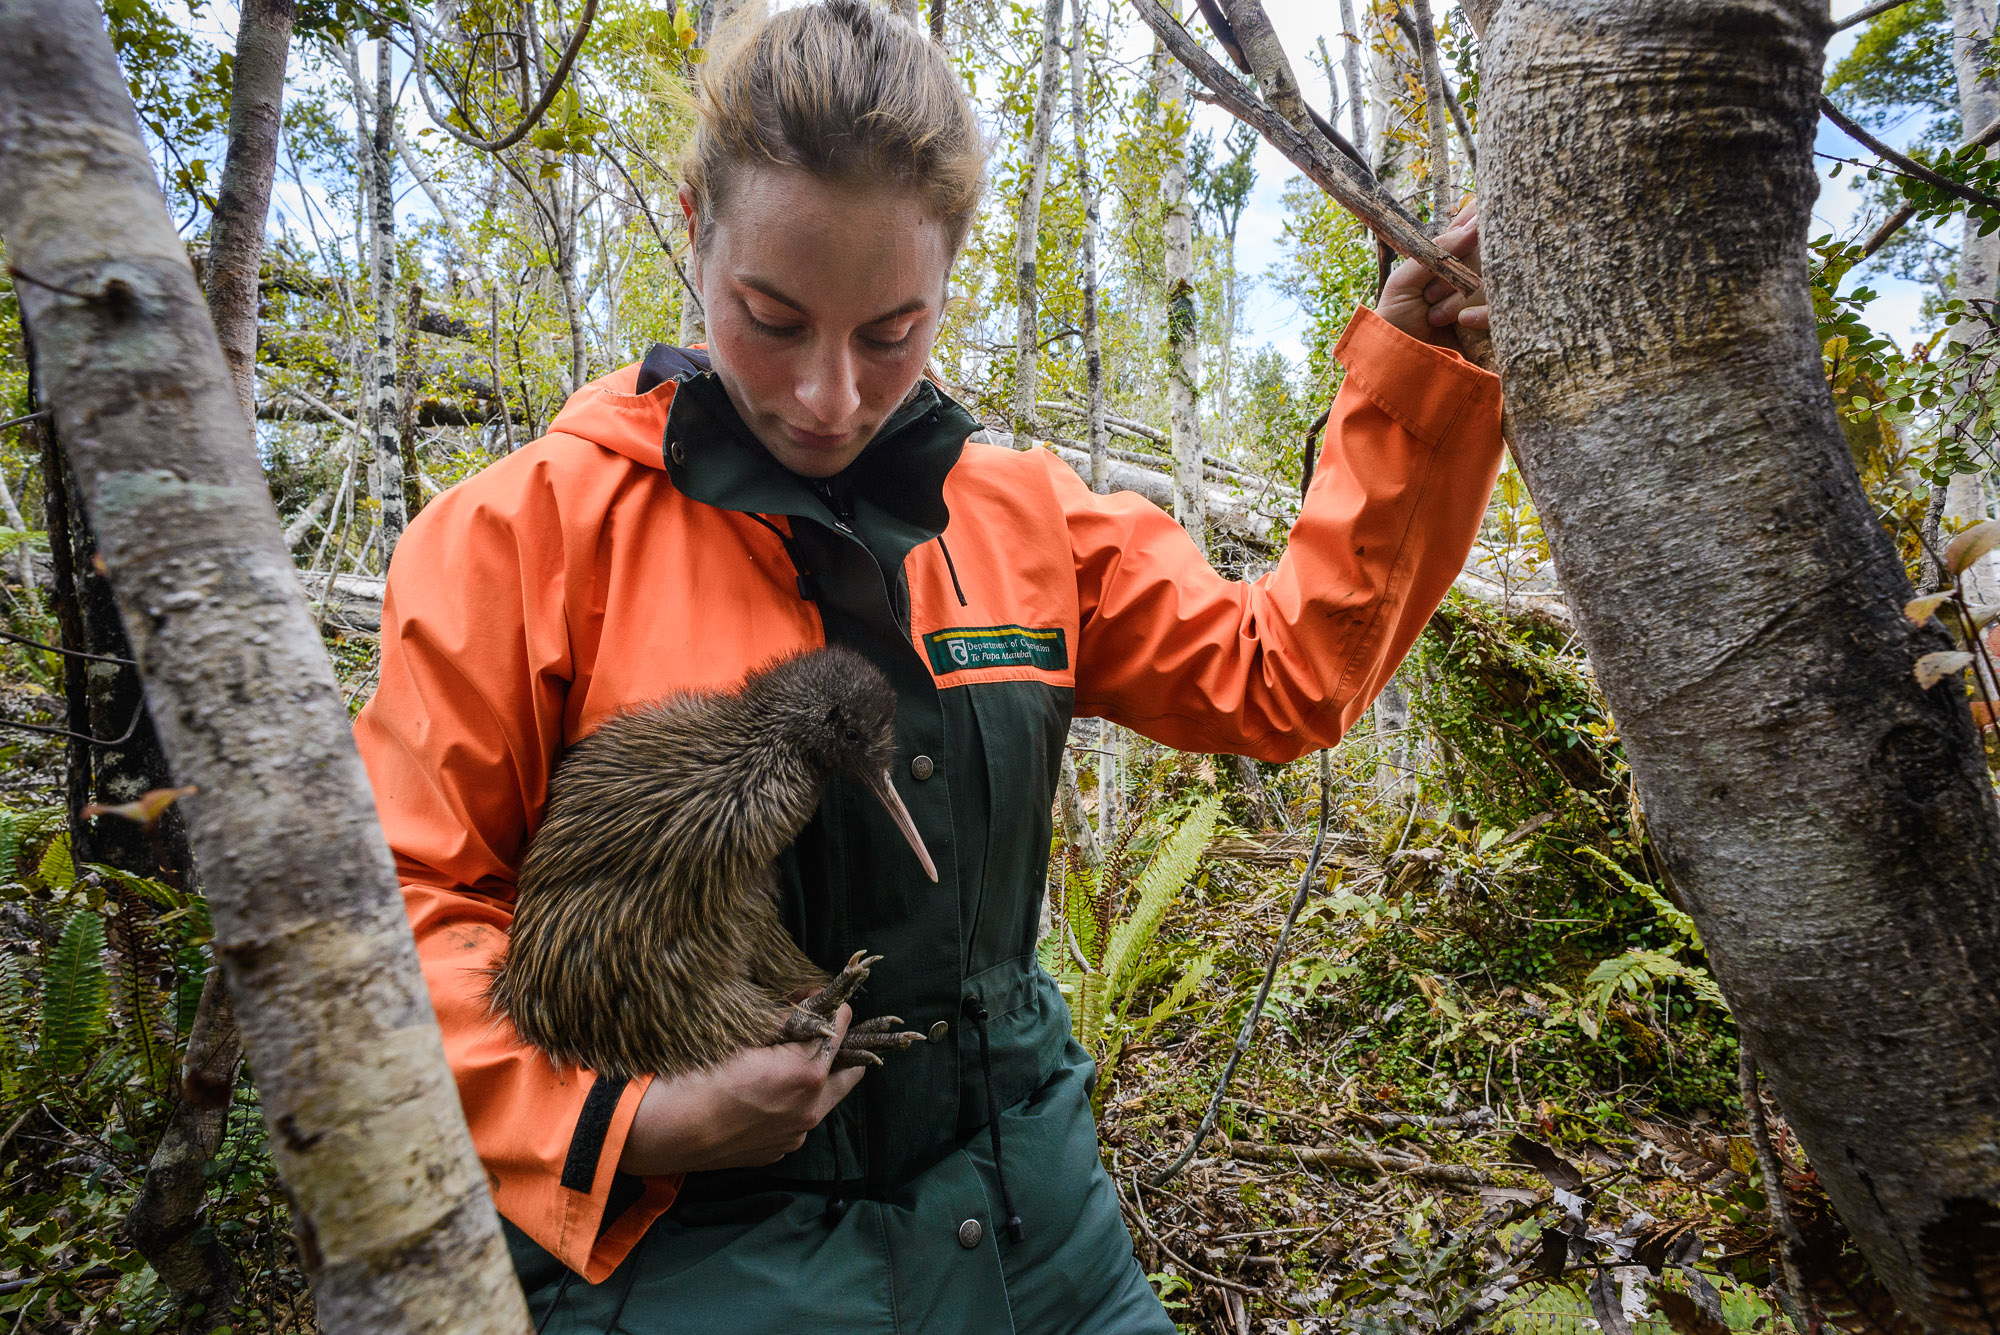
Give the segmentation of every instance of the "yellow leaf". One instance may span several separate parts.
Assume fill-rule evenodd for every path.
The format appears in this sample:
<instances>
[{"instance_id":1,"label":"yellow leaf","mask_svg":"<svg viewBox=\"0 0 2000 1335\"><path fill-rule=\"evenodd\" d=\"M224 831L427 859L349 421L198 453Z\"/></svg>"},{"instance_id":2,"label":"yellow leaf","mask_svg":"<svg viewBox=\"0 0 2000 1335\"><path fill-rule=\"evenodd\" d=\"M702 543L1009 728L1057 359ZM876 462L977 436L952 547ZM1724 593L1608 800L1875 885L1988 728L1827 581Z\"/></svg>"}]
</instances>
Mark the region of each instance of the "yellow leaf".
<instances>
[{"instance_id":1,"label":"yellow leaf","mask_svg":"<svg viewBox=\"0 0 2000 1335\"><path fill-rule=\"evenodd\" d=\"M142 829L151 830L167 809L179 798L197 793L199 788L191 786L149 790L131 802L110 806L94 803L85 806L80 814L88 819L104 816L115 816L139 825Z\"/></svg>"},{"instance_id":2,"label":"yellow leaf","mask_svg":"<svg viewBox=\"0 0 2000 1335\"><path fill-rule=\"evenodd\" d=\"M1948 592L1942 592L1917 598L1910 601L1904 606L1904 614L1911 622L1920 624L1935 614L1938 608L1953 596Z\"/></svg>"}]
</instances>

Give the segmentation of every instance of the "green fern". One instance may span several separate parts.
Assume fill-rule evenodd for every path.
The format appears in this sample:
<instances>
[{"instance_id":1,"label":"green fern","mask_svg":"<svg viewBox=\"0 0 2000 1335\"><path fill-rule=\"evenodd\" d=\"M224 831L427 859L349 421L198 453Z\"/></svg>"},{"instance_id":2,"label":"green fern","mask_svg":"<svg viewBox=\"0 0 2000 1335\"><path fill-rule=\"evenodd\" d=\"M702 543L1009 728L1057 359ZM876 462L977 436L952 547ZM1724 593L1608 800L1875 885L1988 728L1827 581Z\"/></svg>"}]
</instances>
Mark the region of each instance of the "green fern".
<instances>
[{"instance_id":1,"label":"green fern","mask_svg":"<svg viewBox=\"0 0 2000 1335\"><path fill-rule=\"evenodd\" d=\"M53 951L45 958L40 1033L40 1065L47 1074L60 1077L75 1072L104 1031L109 997L109 981L102 957L105 945L103 926L97 912L81 908L70 916Z\"/></svg>"},{"instance_id":2,"label":"green fern","mask_svg":"<svg viewBox=\"0 0 2000 1335\"><path fill-rule=\"evenodd\" d=\"M1073 933L1078 949L1085 959L1094 966L1100 963L1104 943L1097 907L1101 886L1101 876L1088 866L1075 866L1065 878L1064 915Z\"/></svg>"},{"instance_id":3,"label":"green fern","mask_svg":"<svg viewBox=\"0 0 2000 1335\"><path fill-rule=\"evenodd\" d=\"M13 879L24 850L33 842L42 837L59 818L59 813L52 810L22 811L0 808L0 879Z\"/></svg>"},{"instance_id":4,"label":"green fern","mask_svg":"<svg viewBox=\"0 0 2000 1335\"><path fill-rule=\"evenodd\" d=\"M1637 997L1648 994L1661 982L1675 980L1685 982L1700 1000L1726 1010L1727 1005L1712 976L1704 969L1690 965L1667 953L1635 948L1600 963L1585 980L1586 998L1598 1018L1602 1016L1614 998L1621 992ZM1595 1025L1585 1025L1588 1032Z\"/></svg>"},{"instance_id":5,"label":"green fern","mask_svg":"<svg viewBox=\"0 0 2000 1335\"><path fill-rule=\"evenodd\" d=\"M1631 876L1614 860L1594 847L1585 847L1583 851L1595 858L1615 874L1626 887L1646 899L1663 921L1688 943L1698 949L1702 948L1699 932L1693 919L1674 905L1656 888Z\"/></svg>"},{"instance_id":6,"label":"green fern","mask_svg":"<svg viewBox=\"0 0 2000 1335\"><path fill-rule=\"evenodd\" d=\"M1214 833L1221 800L1213 795L1204 798L1176 831L1163 844L1136 884L1131 915L1114 928L1104 953L1101 970L1110 996L1119 996L1151 946L1168 907L1190 881Z\"/></svg>"},{"instance_id":7,"label":"green fern","mask_svg":"<svg viewBox=\"0 0 2000 1335\"><path fill-rule=\"evenodd\" d=\"M64 831L51 840L38 865L36 876L47 889L57 892L65 892L74 886L77 874L70 846L68 833Z\"/></svg>"},{"instance_id":8,"label":"green fern","mask_svg":"<svg viewBox=\"0 0 2000 1335\"><path fill-rule=\"evenodd\" d=\"M1138 1025L1138 1034L1142 1040L1162 1023L1182 1013L1196 990L1212 971L1216 953L1211 951L1202 955L1184 971L1166 997Z\"/></svg>"}]
</instances>

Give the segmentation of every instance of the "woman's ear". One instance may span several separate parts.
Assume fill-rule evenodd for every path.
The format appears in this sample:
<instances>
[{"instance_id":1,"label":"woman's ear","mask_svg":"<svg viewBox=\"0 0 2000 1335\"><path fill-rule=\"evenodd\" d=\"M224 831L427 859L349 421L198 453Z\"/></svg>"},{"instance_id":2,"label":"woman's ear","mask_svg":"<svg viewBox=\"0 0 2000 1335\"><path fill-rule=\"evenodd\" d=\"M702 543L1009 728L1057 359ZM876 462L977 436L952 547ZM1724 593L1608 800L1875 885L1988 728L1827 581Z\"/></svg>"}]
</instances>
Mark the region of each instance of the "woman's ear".
<instances>
[{"instance_id":1,"label":"woman's ear","mask_svg":"<svg viewBox=\"0 0 2000 1335\"><path fill-rule=\"evenodd\" d=\"M678 201L682 209L691 251L699 244L699 212L694 195L688 187L684 185L678 190Z\"/></svg>"}]
</instances>

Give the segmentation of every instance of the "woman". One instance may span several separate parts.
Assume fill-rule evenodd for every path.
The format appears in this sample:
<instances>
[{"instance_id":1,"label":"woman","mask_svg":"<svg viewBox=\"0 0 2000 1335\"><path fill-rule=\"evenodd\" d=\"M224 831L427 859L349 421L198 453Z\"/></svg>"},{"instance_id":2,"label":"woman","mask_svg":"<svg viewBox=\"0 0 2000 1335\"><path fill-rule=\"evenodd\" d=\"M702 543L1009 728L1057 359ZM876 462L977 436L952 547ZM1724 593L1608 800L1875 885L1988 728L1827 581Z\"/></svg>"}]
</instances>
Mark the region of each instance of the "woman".
<instances>
[{"instance_id":1,"label":"woman","mask_svg":"<svg viewBox=\"0 0 2000 1335\"><path fill-rule=\"evenodd\" d=\"M436 499L407 531L389 577L380 689L357 725L469 1121L538 1321L566 1330L1167 1332L1172 1328L1139 1270L1094 1139L1088 1062L1034 950L1060 752L1072 714L1104 716L1178 748L1287 760L1336 741L1388 677L1462 565L1500 463L1497 382L1448 351L1454 322L1483 326L1484 313L1405 265L1375 311L1360 310L1337 351L1347 369L1311 491L1281 566L1252 586L1222 580L1161 511L1130 494L1096 497L1055 456L965 443L976 422L921 377L982 184L985 146L957 75L919 32L864 0L831 0L751 22L705 69L683 196L709 349L662 349L576 393L543 439ZM933 888L871 796L836 783L779 872L787 926L822 965L864 947L885 957L856 1004L936 1035L863 1077L800 1045L756 1050L689 1077L618 1082L551 1066L490 1016L479 998L507 932L512 879L559 752L610 715L677 690L727 688L771 658L833 641L880 665L898 692L899 790L941 868ZM1461 256L1477 245L1469 218L1443 238Z\"/></svg>"}]
</instances>

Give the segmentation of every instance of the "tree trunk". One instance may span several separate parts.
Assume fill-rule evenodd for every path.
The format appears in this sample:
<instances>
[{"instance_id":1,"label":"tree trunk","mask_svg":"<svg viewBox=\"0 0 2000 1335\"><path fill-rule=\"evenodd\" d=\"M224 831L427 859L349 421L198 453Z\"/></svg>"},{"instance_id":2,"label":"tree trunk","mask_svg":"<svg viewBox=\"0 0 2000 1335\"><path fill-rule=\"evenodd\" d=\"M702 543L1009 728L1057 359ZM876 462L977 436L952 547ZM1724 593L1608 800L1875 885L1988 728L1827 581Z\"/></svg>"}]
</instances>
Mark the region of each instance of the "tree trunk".
<instances>
[{"instance_id":1,"label":"tree trunk","mask_svg":"<svg viewBox=\"0 0 2000 1335\"><path fill-rule=\"evenodd\" d=\"M1082 341L1085 353L1087 386L1087 441L1091 459L1089 483L1094 491L1105 495L1110 490L1110 462L1102 352L1098 310L1098 284L1096 243L1099 220L1099 191L1089 171L1084 67L1086 37L1083 20L1083 0L1071 0L1070 90L1074 148L1079 187L1083 200L1083 231L1081 242L1083 313Z\"/></svg>"},{"instance_id":2,"label":"tree trunk","mask_svg":"<svg viewBox=\"0 0 2000 1335\"><path fill-rule=\"evenodd\" d=\"M1360 32L1355 23L1352 0L1340 0L1340 16L1344 40L1342 64L1348 100L1352 142L1359 151L1366 153L1369 148L1369 127L1360 56Z\"/></svg>"},{"instance_id":3,"label":"tree trunk","mask_svg":"<svg viewBox=\"0 0 2000 1335\"><path fill-rule=\"evenodd\" d=\"M1404 69L1415 69L1415 56L1398 26L1385 15L1394 13L1394 0L1370 0L1368 26L1367 98L1370 109L1369 141L1365 150L1379 184L1407 207L1415 198L1409 128L1412 121L1404 94Z\"/></svg>"},{"instance_id":4,"label":"tree trunk","mask_svg":"<svg viewBox=\"0 0 2000 1335\"><path fill-rule=\"evenodd\" d=\"M207 304L246 419L254 419L259 276L279 138L283 91L294 11L294 0L247 0L241 5L235 55L231 70L231 93L227 148L211 223L207 275Z\"/></svg>"},{"instance_id":5,"label":"tree trunk","mask_svg":"<svg viewBox=\"0 0 2000 1335\"><path fill-rule=\"evenodd\" d=\"M1163 47L1156 44L1154 76L1161 121L1182 127L1169 145L1161 176L1160 195L1164 211L1166 300L1165 306L1174 516L1205 553L1207 548L1201 464L1202 449L1197 395L1199 383L1199 323L1193 275L1193 213L1190 198L1185 126L1190 112L1186 71ZM1168 0L1165 7L1176 19L1180 18L1180 0Z\"/></svg>"},{"instance_id":6,"label":"tree trunk","mask_svg":"<svg viewBox=\"0 0 2000 1335\"><path fill-rule=\"evenodd\" d=\"M1038 379L1037 254L1041 207L1046 182L1048 150L1052 127L1063 0L1044 0L1042 16L1042 41L1028 147L1029 171L1017 214L1014 259L1016 282L1017 322L1015 381L1010 425L1018 435L1031 432Z\"/></svg>"},{"instance_id":7,"label":"tree trunk","mask_svg":"<svg viewBox=\"0 0 2000 1335\"><path fill-rule=\"evenodd\" d=\"M1808 288L1806 230L1817 185L1811 157L1828 20L1825 0L1509 0L1494 13L1485 44L1480 175L1494 332L1519 454L1598 679L1614 712L1662 861L1698 925L1747 1044L1847 1225L1904 1310L1932 1329L1992 1330L2000 1284L2000 823L1959 678L1923 691L1911 665L1946 639L1901 617L1910 585L1858 482L1824 379ZM1662 179L1692 206L1679 212L1656 207Z\"/></svg>"},{"instance_id":8,"label":"tree trunk","mask_svg":"<svg viewBox=\"0 0 2000 1335\"><path fill-rule=\"evenodd\" d=\"M177 778L200 789L187 803L224 971L260 1091L323 1329L332 1332L524 1332L528 1319L465 1126L339 690L306 610L241 408L172 220L168 217L99 10L78 0L0 0L0 226L35 349L35 366L75 471Z\"/></svg>"},{"instance_id":9,"label":"tree trunk","mask_svg":"<svg viewBox=\"0 0 2000 1335\"><path fill-rule=\"evenodd\" d=\"M1984 74L1995 31L1995 0L1950 0L1954 34L1952 48L1963 135L1970 137L2000 114L2000 86ZM1996 273L2000 271L2000 230L1983 237L1969 210L1964 219L1954 296L1970 305L1993 302L1996 295ZM1981 472L1954 475L1947 487L1943 513L1946 535L1988 518ZM2000 601L2000 579L1995 576L1992 557L1981 558L1966 574L1967 593L1975 605ZM1977 322L1968 320L1952 327L1949 337L1957 342L1969 337ZM1981 442L1990 452L1994 443Z\"/></svg>"},{"instance_id":10,"label":"tree trunk","mask_svg":"<svg viewBox=\"0 0 2000 1335\"><path fill-rule=\"evenodd\" d=\"M371 171L373 190L372 299L374 308L376 341L371 379L369 426L374 439L382 569L385 573L408 518L404 494L404 464L398 411L396 265L394 208L395 112L391 44L386 37L377 40Z\"/></svg>"},{"instance_id":11,"label":"tree trunk","mask_svg":"<svg viewBox=\"0 0 2000 1335\"><path fill-rule=\"evenodd\" d=\"M1450 124L1445 99L1445 86L1436 46L1436 32L1429 0L1411 0L1413 23L1418 35L1418 57L1425 93L1425 109L1428 132L1432 222L1441 226L1456 212L1450 165Z\"/></svg>"}]
</instances>

